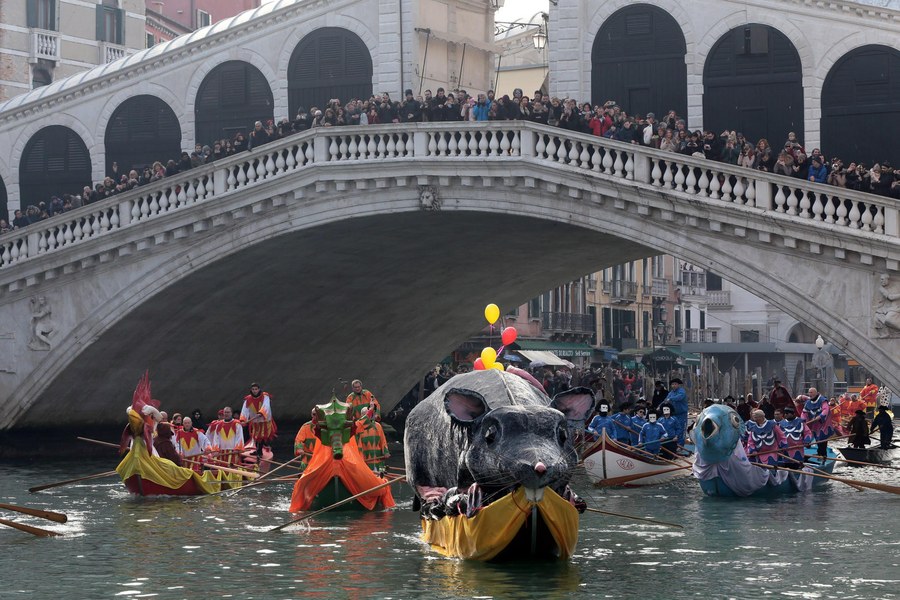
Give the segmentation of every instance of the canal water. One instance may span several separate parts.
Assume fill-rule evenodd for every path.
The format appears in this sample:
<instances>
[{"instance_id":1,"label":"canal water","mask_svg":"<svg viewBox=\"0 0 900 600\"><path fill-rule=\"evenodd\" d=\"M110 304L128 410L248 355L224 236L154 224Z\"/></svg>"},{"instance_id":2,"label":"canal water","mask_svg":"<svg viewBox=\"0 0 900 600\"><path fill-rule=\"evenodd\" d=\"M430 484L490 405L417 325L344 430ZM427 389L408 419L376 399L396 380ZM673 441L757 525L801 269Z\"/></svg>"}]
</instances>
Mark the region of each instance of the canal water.
<instances>
[{"instance_id":1,"label":"canal water","mask_svg":"<svg viewBox=\"0 0 900 600\"><path fill-rule=\"evenodd\" d=\"M266 530L289 519L289 484L261 486L230 498L138 499L128 494L116 477L32 494L26 490L33 486L111 469L115 462L109 461L0 464L0 501L67 513L70 521L62 525L0 510L2 517L64 533L62 538L39 538L0 525L0 598L204 598L276 599L281 598L477 598L481 599L574 598L832 598L855 599L900 598L900 497L875 491L858 492L839 483L828 483L817 492L771 500L705 498L691 476L654 488L593 490L581 473L572 484L596 508L683 524L684 530L589 513L582 516L578 549L572 561L561 563L481 564L442 558L419 541L419 521L411 507L411 492L405 484L395 485L396 510L370 513L332 512L312 519L307 525L273 533ZM900 486L900 471L838 467L836 473Z\"/></svg>"}]
</instances>

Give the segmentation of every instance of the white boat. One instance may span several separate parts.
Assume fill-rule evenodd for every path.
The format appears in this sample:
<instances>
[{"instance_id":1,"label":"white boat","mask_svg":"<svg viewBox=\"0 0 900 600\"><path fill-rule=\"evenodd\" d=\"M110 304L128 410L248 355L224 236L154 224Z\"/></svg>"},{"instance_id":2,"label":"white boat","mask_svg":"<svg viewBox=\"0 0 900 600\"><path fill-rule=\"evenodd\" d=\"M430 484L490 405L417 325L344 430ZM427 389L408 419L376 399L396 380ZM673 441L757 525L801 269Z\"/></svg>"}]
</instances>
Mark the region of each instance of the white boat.
<instances>
[{"instance_id":1,"label":"white boat","mask_svg":"<svg viewBox=\"0 0 900 600\"><path fill-rule=\"evenodd\" d=\"M674 461L655 459L651 455L618 443L607 436L605 430L601 439L587 450L582 459L586 472L595 485L645 486L663 483L690 473L690 465L686 460ZM684 468L675 467L683 463ZM646 473L645 477L639 476Z\"/></svg>"}]
</instances>

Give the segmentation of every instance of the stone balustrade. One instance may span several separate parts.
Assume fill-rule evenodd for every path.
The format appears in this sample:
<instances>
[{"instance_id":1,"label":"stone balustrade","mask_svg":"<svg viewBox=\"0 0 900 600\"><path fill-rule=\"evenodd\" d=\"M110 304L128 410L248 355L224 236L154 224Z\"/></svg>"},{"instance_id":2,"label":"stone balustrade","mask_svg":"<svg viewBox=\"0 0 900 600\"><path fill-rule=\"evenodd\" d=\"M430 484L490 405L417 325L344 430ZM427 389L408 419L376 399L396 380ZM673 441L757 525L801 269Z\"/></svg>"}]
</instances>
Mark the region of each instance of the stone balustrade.
<instances>
[{"instance_id":1,"label":"stone balustrade","mask_svg":"<svg viewBox=\"0 0 900 600\"><path fill-rule=\"evenodd\" d=\"M60 50L59 33L54 31L42 30L32 30L31 35L31 42L32 54L31 58L35 63L39 59L54 61L60 61Z\"/></svg>"},{"instance_id":2,"label":"stone balustrade","mask_svg":"<svg viewBox=\"0 0 900 600\"><path fill-rule=\"evenodd\" d=\"M520 121L502 121L483 123L440 123L319 128L279 140L245 153L182 173L0 236L0 270L41 255L79 245L124 227L135 227L173 211L185 210L234 192L248 190L263 183L318 164L403 160L454 160L491 161L530 162L557 165L566 170L667 194L674 202L708 202L738 206L782 220L784 229L804 222L856 236L883 236L886 243L897 243L900 236L900 204L896 200L661 151Z\"/></svg>"}]
</instances>

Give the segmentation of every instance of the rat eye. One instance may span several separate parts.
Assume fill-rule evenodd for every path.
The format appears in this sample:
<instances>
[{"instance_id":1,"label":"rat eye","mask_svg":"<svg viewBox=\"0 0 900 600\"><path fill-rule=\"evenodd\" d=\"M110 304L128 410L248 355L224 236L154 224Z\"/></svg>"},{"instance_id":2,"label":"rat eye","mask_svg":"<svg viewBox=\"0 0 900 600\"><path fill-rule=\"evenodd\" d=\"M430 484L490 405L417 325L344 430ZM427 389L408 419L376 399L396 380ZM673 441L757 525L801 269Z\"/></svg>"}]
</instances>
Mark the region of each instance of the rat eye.
<instances>
[{"instance_id":1,"label":"rat eye","mask_svg":"<svg viewBox=\"0 0 900 600\"><path fill-rule=\"evenodd\" d=\"M495 441L497 434L497 429L493 424L486 429L484 436L485 441L489 444L491 444Z\"/></svg>"},{"instance_id":2,"label":"rat eye","mask_svg":"<svg viewBox=\"0 0 900 600\"><path fill-rule=\"evenodd\" d=\"M557 431L558 441L561 446L565 444L568 438L568 432L567 428L564 424L559 426Z\"/></svg>"}]
</instances>

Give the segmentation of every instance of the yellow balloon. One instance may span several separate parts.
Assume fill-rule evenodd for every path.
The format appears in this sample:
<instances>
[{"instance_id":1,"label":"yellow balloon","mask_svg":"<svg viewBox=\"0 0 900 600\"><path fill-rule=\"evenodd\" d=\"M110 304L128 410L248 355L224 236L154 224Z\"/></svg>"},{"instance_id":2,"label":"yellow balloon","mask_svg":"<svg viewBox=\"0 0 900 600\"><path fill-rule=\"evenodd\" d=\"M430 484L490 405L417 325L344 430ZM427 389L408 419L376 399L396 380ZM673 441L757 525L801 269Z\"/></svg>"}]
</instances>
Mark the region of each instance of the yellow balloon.
<instances>
[{"instance_id":1,"label":"yellow balloon","mask_svg":"<svg viewBox=\"0 0 900 600\"><path fill-rule=\"evenodd\" d=\"M498 319L500 315L500 311L499 307L495 304L491 303L486 306L484 311L484 315L486 319L489 324L494 324Z\"/></svg>"},{"instance_id":2,"label":"yellow balloon","mask_svg":"<svg viewBox=\"0 0 900 600\"><path fill-rule=\"evenodd\" d=\"M497 356L497 352L493 348L489 346L484 348L481 353L482 362L486 369L488 368L492 368L495 363Z\"/></svg>"},{"instance_id":3,"label":"yellow balloon","mask_svg":"<svg viewBox=\"0 0 900 600\"><path fill-rule=\"evenodd\" d=\"M490 368L498 370L503 371L505 370L503 364L498 362L493 363Z\"/></svg>"}]
</instances>

